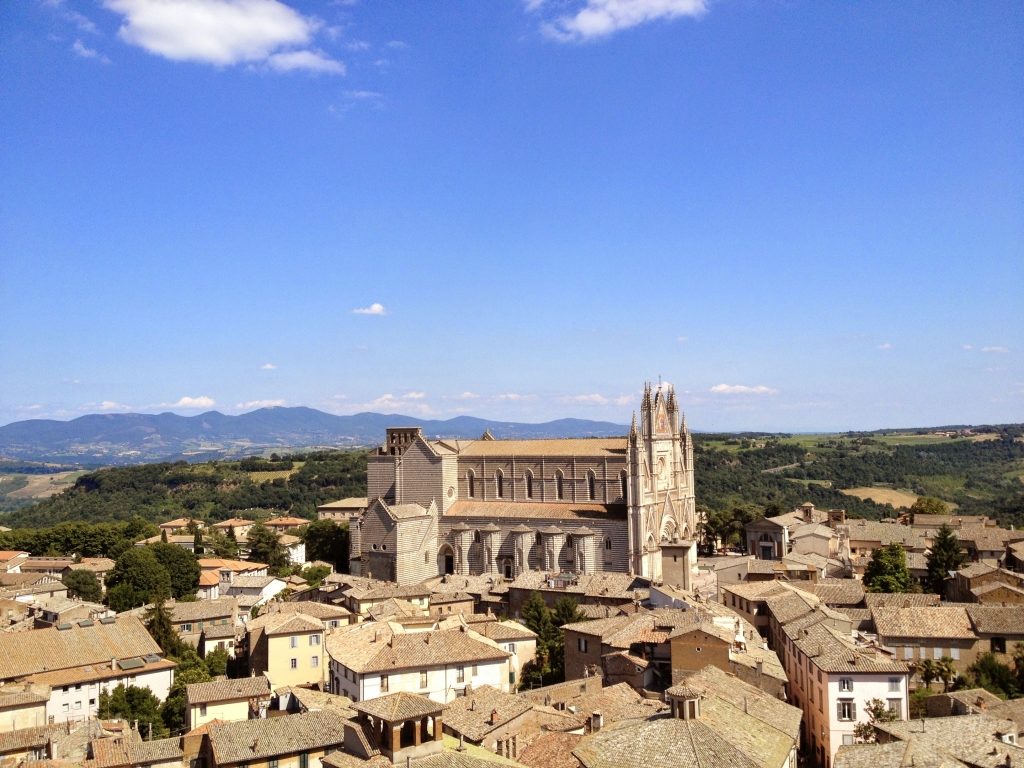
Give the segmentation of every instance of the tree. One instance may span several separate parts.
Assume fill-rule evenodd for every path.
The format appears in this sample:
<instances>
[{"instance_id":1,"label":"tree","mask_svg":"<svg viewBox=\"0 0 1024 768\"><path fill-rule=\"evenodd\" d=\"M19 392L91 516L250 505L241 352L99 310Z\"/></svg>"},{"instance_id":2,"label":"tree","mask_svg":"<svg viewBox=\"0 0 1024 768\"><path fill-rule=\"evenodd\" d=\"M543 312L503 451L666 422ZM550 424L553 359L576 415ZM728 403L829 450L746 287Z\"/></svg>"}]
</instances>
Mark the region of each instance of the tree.
<instances>
[{"instance_id":1,"label":"tree","mask_svg":"<svg viewBox=\"0 0 1024 768\"><path fill-rule=\"evenodd\" d=\"M164 601L160 600L147 611L145 623L149 633L166 655L177 657L184 653L187 647L176 631L173 621Z\"/></svg>"},{"instance_id":2,"label":"tree","mask_svg":"<svg viewBox=\"0 0 1024 768\"><path fill-rule=\"evenodd\" d=\"M68 571L62 578L63 583L68 589L70 597L92 602L99 602L102 597L102 588L94 573L83 569L77 569Z\"/></svg>"},{"instance_id":3,"label":"tree","mask_svg":"<svg viewBox=\"0 0 1024 768\"><path fill-rule=\"evenodd\" d=\"M196 557L185 548L175 545L161 543L149 546L157 560L165 569L169 575L170 585L170 594L175 598L181 598L187 595L194 594L198 585L200 570Z\"/></svg>"},{"instance_id":4,"label":"tree","mask_svg":"<svg viewBox=\"0 0 1024 768\"><path fill-rule=\"evenodd\" d=\"M120 718L129 721L137 720L141 731L147 735L151 727L153 739L167 736L167 730L161 717L159 699L147 688L120 684L109 692L104 690L99 693L98 714L101 719Z\"/></svg>"},{"instance_id":5,"label":"tree","mask_svg":"<svg viewBox=\"0 0 1024 768\"><path fill-rule=\"evenodd\" d=\"M951 685L956 679L958 675L956 668L951 657L943 656L939 661L937 665L937 676L943 683L943 693L948 692Z\"/></svg>"},{"instance_id":6,"label":"tree","mask_svg":"<svg viewBox=\"0 0 1024 768\"><path fill-rule=\"evenodd\" d=\"M222 648L215 648L207 653L204 659L204 663L211 678L226 676L229 658L227 651Z\"/></svg>"},{"instance_id":7,"label":"tree","mask_svg":"<svg viewBox=\"0 0 1024 768\"><path fill-rule=\"evenodd\" d=\"M220 558L235 559L238 557L238 544L230 528L228 536L215 529L211 529L204 537L203 543L204 555Z\"/></svg>"},{"instance_id":8,"label":"tree","mask_svg":"<svg viewBox=\"0 0 1024 768\"><path fill-rule=\"evenodd\" d=\"M249 560L267 564L269 572L273 575L283 574L289 568L290 564L288 553L281 544L279 535L262 524L258 522L250 528L248 535Z\"/></svg>"},{"instance_id":9,"label":"tree","mask_svg":"<svg viewBox=\"0 0 1024 768\"><path fill-rule=\"evenodd\" d=\"M151 547L132 547L123 553L117 560L107 579L108 589L108 605L116 611L120 612L167 597L171 592L171 584L170 577L166 569L158 560Z\"/></svg>"},{"instance_id":10,"label":"tree","mask_svg":"<svg viewBox=\"0 0 1024 768\"><path fill-rule=\"evenodd\" d=\"M990 651L982 654L967 669L967 673L977 686L981 687L1001 698L1013 698L1017 696L1020 690L1016 676L1010 667L1002 663Z\"/></svg>"},{"instance_id":11,"label":"tree","mask_svg":"<svg viewBox=\"0 0 1024 768\"><path fill-rule=\"evenodd\" d=\"M191 684L211 681L212 678L205 663L191 647L186 645L177 659L179 665L175 673L175 678L167 697L160 709L160 716L165 726L172 732L179 732L187 728L187 686Z\"/></svg>"},{"instance_id":12,"label":"tree","mask_svg":"<svg viewBox=\"0 0 1024 768\"><path fill-rule=\"evenodd\" d=\"M949 508L945 502L935 497L921 496L912 505L909 510L912 523L916 515L950 515Z\"/></svg>"},{"instance_id":13,"label":"tree","mask_svg":"<svg viewBox=\"0 0 1024 768\"><path fill-rule=\"evenodd\" d=\"M331 520L317 520L309 524L305 529L303 535L307 560L321 560L332 564L340 572L347 572L349 552L349 534L347 524L341 525Z\"/></svg>"},{"instance_id":14,"label":"tree","mask_svg":"<svg viewBox=\"0 0 1024 768\"><path fill-rule=\"evenodd\" d=\"M882 592L891 593L912 591L913 585L913 580L907 567L905 551L900 543L892 543L873 551L871 561L865 570L863 581L869 592Z\"/></svg>"},{"instance_id":15,"label":"tree","mask_svg":"<svg viewBox=\"0 0 1024 768\"><path fill-rule=\"evenodd\" d=\"M196 526L193 535L193 552L197 557L204 554L204 542L202 530L197 527ZM190 525L194 525L194 521L190 521Z\"/></svg>"},{"instance_id":16,"label":"tree","mask_svg":"<svg viewBox=\"0 0 1024 768\"><path fill-rule=\"evenodd\" d=\"M942 595L944 591L945 582L950 572L959 569L966 561L966 556L962 550L956 533L949 525L943 524L936 533L930 551L926 554L927 572L925 584L927 591Z\"/></svg>"},{"instance_id":17,"label":"tree","mask_svg":"<svg viewBox=\"0 0 1024 768\"><path fill-rule=\"evenodd\" d=\"M316 566L310 566L300 571L301 577L306 580L309 588L317 588L331 572L329 566L321 565Z\"/></svg>"},{"instance_id":18,"label":"tree","mask_svg":"<svg viewBox=\"0 0 1024 768\"><path fill-rule=\"evenodd\" d=\"M857 722L854 728L854 734L857 739L863 742L870 743L875 741L875 731L874 727L876 723L892 722L898 719L897 713L890 709L885 702L878 698L874 698L865 703L865 712L869 719L865 722Z\"/></svg>"},{"instance_id":19,"label":"tree","mask_svg":"<svg viewBox=\"0 0 1024 768\"><path fill-rule=\"evenodd\" d=\"M938 666L934 660L930 659L923 659L918 665L918 672L926 688L930 689L931 682L938 679Z\"/></svg>"}]
</instances>

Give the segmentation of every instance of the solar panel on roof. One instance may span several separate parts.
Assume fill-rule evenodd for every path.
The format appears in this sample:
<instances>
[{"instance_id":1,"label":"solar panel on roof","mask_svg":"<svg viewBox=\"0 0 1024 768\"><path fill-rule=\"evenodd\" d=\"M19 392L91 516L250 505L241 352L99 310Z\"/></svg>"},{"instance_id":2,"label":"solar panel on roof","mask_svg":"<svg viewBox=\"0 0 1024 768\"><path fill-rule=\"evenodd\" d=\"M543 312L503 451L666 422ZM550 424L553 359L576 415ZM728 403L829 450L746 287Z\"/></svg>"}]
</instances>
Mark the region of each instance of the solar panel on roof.
<instances>
[{"instance_id":1,"label":"solar panel on roof","mask_svg":"<svg viewBox=\"0 0 1024 768\"><path fill-rule=\"evenodd\" d=\"M128 658L130 659L119 660L118 665L121 669L128 670L142 668L145 664L141 658Z\"/></svg>"}]
</instances>

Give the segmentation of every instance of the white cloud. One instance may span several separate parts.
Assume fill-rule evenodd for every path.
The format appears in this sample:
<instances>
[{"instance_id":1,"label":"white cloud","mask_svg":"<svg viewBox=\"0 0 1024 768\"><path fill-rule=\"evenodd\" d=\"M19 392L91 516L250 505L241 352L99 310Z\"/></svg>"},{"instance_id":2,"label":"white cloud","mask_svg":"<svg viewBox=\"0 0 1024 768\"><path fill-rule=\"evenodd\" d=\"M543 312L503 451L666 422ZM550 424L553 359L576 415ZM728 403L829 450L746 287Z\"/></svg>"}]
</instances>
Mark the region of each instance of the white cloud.
<instances>
[{"instance_id":1,"label":"white cloud","mask_svg":"<svg viewBox=\"0 0 1024 768\"><path fill-rule=\"evenodd\" d=\"M1009 352L1009 348L1002 346L986 346L981 348L982 353L995 353L1000 354Z\"/></svg>"},{"instance_id":2,"label":"white cloud","mask_svg":"<svg viewBox=\"0 0 1024 768\"><path fill-rule=\"evenodd\" d=\"M212 408L215 404L215 400L211 397L205 395L196 397L184 396L174 403L167 404L163 404L162 407L178 408L183 409L199 409Z\"/></svg>"},{"instance_id":3,"label":"white cloud","mask_svg":"<svg viewBox=\"0 0 1024 768\"><path fill-rule=\"evenodd\" d=\"M529 12L533 12L541 8L545 2L545 0L524 0L524 5L525 9Z\"/></svg>"},{"instance_id":4,"label":"white cloud","mask_svg":"<svg viewBox=\"0 0 1024 768\"><path fill-rule=\"evenodd\" d=\"M582 41L605 37L621 30L658 20L669 20L686 16L698 17L707 12L707 0L585 0L584 5L573 15L564 15L542 26L542 30L547 36L560 41ZM543 3L536 0L527 0L526 6L528 11L538 10Z\"/></svg>"},{"instance_id":5,"label":"white cloud","mask_svg":"<svg viewBox=\"0 0 1024 768\"><path fill-rule=\"evenodd\" d=\"M384 96L378 92L366 90L351 90L345 92L346 98L355 101L372 101L381 99Z\"/></svg>"},{"instance_id":6,"label":"white cloud","mask_svg":"<svg viewBox=\"0 0 1024 768\"><path fill-rule=\"evenodd\" d=\"M974 346L971 344L963 344L962 347L963 350L970 351L974 349Z\"/></svg>"},{"instance_id":7,"label":"white cloud","mask_svg":"<svg viewBox=\"0 0 1024 768\"><path fill-rule=\"evenodd\" d=\"M408 44L403 41L399 40L391 40L386 43L386 47L395 50L400 50L409 48Z\"/></svg>"},{"instance_id":8,"label":"white cloud","mask_svg":"<svg viewBox=\"0 0 1024 768\"><path fill-rule=\"evenodd\" d=\"M689 340L687 336L677 336L677 339L676 339L678 343L685 343Z\"/></svg>"},{"instance_id":9,"label":"white cloud","mask_svg":"<svg viewBox=\"0 0 1024 768\"><path fill-rule=\"evenodd\" d=\"M467 400L476 399L480 396L470 391L465 391L454 397L459 400Z\"/></svg>"},{"instance_id":10,"label":"white cloud","mask_svg":"<svg viewBox=\"0 0 1024 768\"><path fill-rule=\"evenodd\" d=\"M286 401L282 399L263 399L261 400L254 400L236 404L235 408L238 410L249 411L262 408L281 407L286 406Z\"/></svg>"},{"instance_id":11,"label":"white cloud","mask_svg":"<svg viewBox=\"0 0 1024 768\"><path fill-rule=\"evenodd\" d=\"M344 65L319 52L305 49L321 26L318 20L305 16L278 0L102 0L105 7L123 16L118 33L123 41L174 61L191 61L226 66L242 63L264 63L278 71L301 70L344 74Z\"/></svg>"},{"instance_id":12,"label":"white cloud","mask_svg":"<svg viewBox=\"0 0 1024 768\"><path fill-rule=\"evenodd\" d=\"M67 8L66 3L62 0L43 0L43 5L55 9L58 14L65 20L70 22L76 26L82 31L92 34L98 34L99 30L93 21L81 13L73 9Z\"/></svg>"},{"instance_id":13,"label":"white cloud","mask_svg":"<svg viewBox=\"0 0 1024 768\"><path fill-rule=\"evenodd\" d=\"M403 410L423 416L433 415L435 411L430 405L424 402L427 393L416 391L397 396L389 392L359 407L365 410Z\"/></svg>"},{"instance_id":14,"label":"white cloud","mask_svg":"<svg viewBox=\"0 0 1024 768\"><path fill-rule=\"evenodd\" d=\"M504 393L496 396L496 399L500 401L509 401L514 402L532 399L532 395L516 393Z\"/></svg>"},{"instance_id":15,"label":"white cloud","mask_svg":"<svg viewBox=\"0 0 1024 768\"><path fill-rule=\"evenodd\" d=\"M272 363L268 362L260 366L260 370L275 370L278 366Z\"/></svg>"},{"instance_id":16,"label":"white cloud","mask_svg":"<svg viewBox=\"0 0 1024 768\"><path fill-rule=\"evenodd\" d=\"M114 401L106 400L95 406L98 410L107 412L112 411L126 411L131 409L131 406Z\"/></svg>"},{"instance_id":17,"label":"white cloud","mask_svg":"<svg viewBox=\"0 0 1024 768\"><path fill-rule=\"evenodd\" d=\"M768 395L776 394L779 390L762 385L756 385L754 386L742 385L718 384L711 387L709 391L716 394L745 394Z\"/></svg>"},{"instance_id":18,"label":"white cloud","mask_svg":"<svg viewBox=\"0 0 1024 768\"><path fill-rule=\"evenodd\" d=\"M352 52L361 52L370 49L371 46L369 42L361 40L351 40L344 45L346 49Z\"/></svg>"},{"instance_id":19,"label":"white cloud","mask_svg":"<svg viewBox=\"0 0 1024 768\"><path fill-rule=\"evenodd\" d=\"M104 63L111 63L109 58L105 55L94 49L87 46L80 40L76 39L70 49L78 56L82 58L95 59Z\"/></svg>"},{"instance_id":20,"label":"white cloud","mask_svg":"<svg viewBox=\"0 0 1024 768\"><path fill-rule=\"evenodd\" d=\"M273 69L284 72L298 70L303 70L322 73L345 75L345 67L342 62L332 59L321 52L308 50L300 50L272 54L267 60L268 65Z\"/></svg>"},{"instance_id":21,"label":"white cloud","mask_svg":"<svg viewBox=\"0 0 1024 768\"><path fill-rule=\"evenodd\" d=\"M383 304L374 302L367 307L353 309L352 312L355 314L381 316L387 314L387 312Z\"/></svg>"},{"instance_id":22,"label":"white cloud","mask_svg":"<svg viewBox=\"0 0 1024 768\"><path fill-rule=\"evenodd\" d=\"M883 343L878 345L877 349L885 351L891 350L894 348L892 343L888 342Z\"/></svg>"}]
</instances>

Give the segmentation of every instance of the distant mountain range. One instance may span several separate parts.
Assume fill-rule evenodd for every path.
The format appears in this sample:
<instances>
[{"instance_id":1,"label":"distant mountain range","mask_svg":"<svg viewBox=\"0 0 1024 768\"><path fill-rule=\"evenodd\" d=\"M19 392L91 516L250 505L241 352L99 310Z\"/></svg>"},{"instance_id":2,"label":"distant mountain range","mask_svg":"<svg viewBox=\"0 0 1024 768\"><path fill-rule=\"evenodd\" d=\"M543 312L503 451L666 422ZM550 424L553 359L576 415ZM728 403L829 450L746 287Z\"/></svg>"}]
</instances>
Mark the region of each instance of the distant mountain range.
<instances>
[{"instance_id":1,"label":"distant mountain range","mask_svg":"<svg viewBox=\"0 0 1024 768\"><path fill-rule=\"evenodd\" d=\"M479 438L487 429L497 438L540 438L626 435L629 427L606 422L572 419L563 419L537 424L493 421L464 415L447 420L427 420L404 415L366 412L342 417L307 407L271 407L233 416L213 411L194 416L171 414L93 414L66 421L36 419L17 422L0 427L0 457L24 460L79 464L88 466L174 460L202 461L248 455L269 450L283 451L297 448L370 446L383 443L386 427L420 426L428 437Z\"/></svg>"}]
</instances>

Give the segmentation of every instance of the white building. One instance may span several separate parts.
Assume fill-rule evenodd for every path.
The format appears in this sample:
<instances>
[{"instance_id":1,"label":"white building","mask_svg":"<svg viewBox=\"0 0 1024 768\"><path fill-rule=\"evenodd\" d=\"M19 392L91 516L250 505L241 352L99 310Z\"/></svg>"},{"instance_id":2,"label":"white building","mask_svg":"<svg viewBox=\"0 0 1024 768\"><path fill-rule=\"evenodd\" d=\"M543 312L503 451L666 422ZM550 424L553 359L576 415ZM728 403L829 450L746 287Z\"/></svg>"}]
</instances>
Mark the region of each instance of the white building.
<instances>
[{"instance_id":1,"label":"white building","mask_svg":"<svg viewBox=\"0 0 1024 768\"><path fill-rule=\"evenodd\" d=\"M328 635L327 648L330 659L330 692L362 701L397 692L417 693L440 703L450 702L471 686L489 685L504 692L515 689L510 673L514 671L513 653L503 649L495 642L467 627L408 631L394 623L367 622Z\"/></svg>"},{"instance_id":2,"label":"white building","mask_svg":"<svg viewBox=\"0 0 1024 768\"><path fill-rule=\"evenodd\" d=\"M46 706L46 715L55 722L76 721L97 716L100 691L109 691L121 684L148 688L161 700L166 698L173 680L174 662L163 658L163 652L136 616L123 616L96 621L84 620L76 624L60 624L50 628L0 635L0 682L17 681L50 686L51 694Z\"/></svg>"},{"instance_id":3,"label":"white building","mask_svg":"<svg viewBox=\"0 0 1024 768\"><path fill-rule=\"evenodd\" d=\"M849 626L842 626L833 613L815 609L781 626L781 631L773 634L776 640L775 649L789 677L789 701L803 710L804 747L818 765L831 768L838 747L855 743L854 730L857 722L869 722L868 703L878 699L901 720L907 720L909 712L909 669L906 663L872 645L858 644L851 636Z\"/></svg>"}]
</instances>

